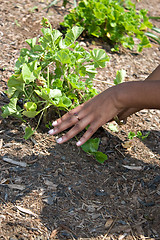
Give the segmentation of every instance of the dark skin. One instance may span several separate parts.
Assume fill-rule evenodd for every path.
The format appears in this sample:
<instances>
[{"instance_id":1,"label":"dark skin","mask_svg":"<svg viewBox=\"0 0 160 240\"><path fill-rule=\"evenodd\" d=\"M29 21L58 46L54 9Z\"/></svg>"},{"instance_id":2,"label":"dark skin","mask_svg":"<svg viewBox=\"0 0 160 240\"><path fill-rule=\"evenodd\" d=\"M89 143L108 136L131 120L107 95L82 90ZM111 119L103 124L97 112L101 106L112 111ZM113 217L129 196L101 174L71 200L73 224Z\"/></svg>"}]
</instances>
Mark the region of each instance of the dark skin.
<instances>
[{"instance_id":1,"label":"dark skin","mask_svg":"<svg viewBox=\"0 0 160 240\"><path fill-rule=\"evenodd\" d=\"M68 132L57 140L57 143L61 144L67 141L72 138L84 129L89 125L88 129L76 144L78 146L80 146L86 142L96 131L99 127L115 118L115 116L118 116L120 120L124 120L130 115L143 109L160 109L160 64L145 81L125 82L110 88L109 88L81 105L70 111L64 115L52 124L54 128L48 132L52 135L57 134L71 127L72 127Z\"/></svg>"}]
</instances>

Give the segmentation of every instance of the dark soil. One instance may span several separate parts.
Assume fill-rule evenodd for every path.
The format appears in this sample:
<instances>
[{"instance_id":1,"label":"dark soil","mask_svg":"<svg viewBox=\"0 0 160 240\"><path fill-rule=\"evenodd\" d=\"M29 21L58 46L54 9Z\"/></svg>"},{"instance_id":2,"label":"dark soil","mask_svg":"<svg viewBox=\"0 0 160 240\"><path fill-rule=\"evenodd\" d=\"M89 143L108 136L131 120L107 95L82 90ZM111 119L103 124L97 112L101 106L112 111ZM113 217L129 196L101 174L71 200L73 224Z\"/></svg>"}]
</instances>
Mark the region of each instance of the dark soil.
<instances>
[{"instance_id":1,"label":"dark soil","mask_svg":"<svg viewBox=\"0 0 160 240\"><path fill-rule=\"evenodd\" d=\"M24 132L20 121L12 118L4 119L0 118L0 239L12 240L43 239L92 239L96 240L115 239L160 239L160 110L143 110L129 118L126 124L119 127L118 134L110 131L107 124L96 132L95 136L101 139L100 149L108 155L108 159L104 164L100 164L75 146L76 140L74 139L62 145L56 144L56 138L48 135L48 128L44 132L38 131L31 140L23 140ZM1 48L0 63L0 106L6 105L7 100L3 94L7 86L7 80L13 72L15 62L19 55L20 49L26 46L25 39L40 35L40 22L43 16L49 19L55 29L59 28L59 24L69 9L68 5L66 9L61 7L62 2L46 11L47 1L31 0L18 1L10 0L11 1L1 0L0 5L0 44ZM160 60L159 54L160 46L152 41L152 48L146 49L141 53L137 54L126 50L119 53L111 53L107 44L86 40L82 38L81 42L87 49L100 48L105 48L111 59L104 70L99 70L94 85L101 91L111 86L117 70L125 69L127 73L126 81L144 80L158 65ZM145 8L149 10L149 15L158 16L159 12L159 0L143 0L137 3L137 8ZM150 131L149 136L143 141L137 138L129 141L127 136L130 131L136 132L141 130L143 134ZM22 166L5 162L6 158L28 164ZM153 19L153 24L160 29L160 21Z\"/></svg>"}]
</instances>

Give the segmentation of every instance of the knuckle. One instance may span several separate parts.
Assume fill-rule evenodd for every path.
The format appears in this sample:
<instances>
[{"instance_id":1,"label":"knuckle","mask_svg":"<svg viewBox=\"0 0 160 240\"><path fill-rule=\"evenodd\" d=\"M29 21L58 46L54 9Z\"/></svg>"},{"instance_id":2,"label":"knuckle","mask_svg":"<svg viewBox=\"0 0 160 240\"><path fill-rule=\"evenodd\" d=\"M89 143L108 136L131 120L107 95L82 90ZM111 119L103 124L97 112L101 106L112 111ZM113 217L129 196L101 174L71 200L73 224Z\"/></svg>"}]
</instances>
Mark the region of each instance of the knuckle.
<instances>
[{"instance_id":1,"label":"knuckle","mask_svg":"<svg viewBox=\"0 0 160 240\"><path fill-rule=\"evenodd\" d=\"M65 141L68 140L72 137L70 133L71 132L67 132L63 137L63 138Z\"/></svg>"},{"instance_id":2,"label":"knuckle","mask_svg":"<svg viewBox=\"0 0 160 240\"><path fill-rule=\"evenodd\" d=\"M77 122L74 127L76 130L82 129L81 128L79 122Z\"/></svg>"},{"instance_id":3,"label":"knuckle","mask_svg":"<svg viewBox=\"0 0 160 240\"><path fill-rule=\"evenodd\" d=\"M91 128L87 128L89 129L87 130L89 134L93 134L94 132L93 128L89 127Z\"/></svg>"}]
</instances>

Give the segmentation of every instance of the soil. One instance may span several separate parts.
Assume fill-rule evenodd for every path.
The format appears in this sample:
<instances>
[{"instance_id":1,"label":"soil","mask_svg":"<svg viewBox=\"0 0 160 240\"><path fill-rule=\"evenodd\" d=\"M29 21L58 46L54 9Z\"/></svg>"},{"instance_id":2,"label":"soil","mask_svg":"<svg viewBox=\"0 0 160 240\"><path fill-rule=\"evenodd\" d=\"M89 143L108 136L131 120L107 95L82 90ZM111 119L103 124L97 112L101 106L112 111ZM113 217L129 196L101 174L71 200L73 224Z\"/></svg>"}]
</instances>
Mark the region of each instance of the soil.
<instances>
[{"instance_id":1,"label":"soil","mask_svg":"<svg viewBox=\"0 0 160 240\"><path fill-rule=\"evenodd\" d=\"M0 239L21 240L33 239L37 240L56 239L92 239L96 240L115 239L160 239L160 116L160 110L143 110L128 118L127 124L119 126L117 133L111 131L108 123L94 134L101 139L100 149L108 155L108 160L102 165L75 145L75 139L61 145L56 144L56 137L52 137L47 134L48 128L44 132L38 131L31 140L23 140L24 132L20 121L12 118L4 119L0 116ZM62 7L62 1L58 2L56 6L47 9L49 2L37 0L14 1L0 0L0 44L1 48L0 63L0 107L7 103L7 99L2 95L7 87L7 80L14 71L14 64L19 55L20 49L26 46L25 39L40 35L40 23L43 16L49 19L53 27L57 29L64 16L69 10L69 4L66 9ZM107 53L111 58L105 69L99 69L94 85L100 91L112 86L117 70L124 69L127 73L125 81L143 80L158 66L160 59L159 55L160 47L156 42L152 42L152 48L144 49L142 53L133 52L126 50L119 53L111 53L109 46L105 43L83 39L79 39L88 50L96 47L106 49ZM150 16L159 16L158 0L143 0L137 2L137 8L147 8ZM127 136L130 131L136 132L140 131L144 134L150 131L149 135L144 141L136 137L129 141ZM152 20L153 24L160 28L160 20ZM15 164L6 162L7 159L17 161Z\"/></svg>"}]
</instances>

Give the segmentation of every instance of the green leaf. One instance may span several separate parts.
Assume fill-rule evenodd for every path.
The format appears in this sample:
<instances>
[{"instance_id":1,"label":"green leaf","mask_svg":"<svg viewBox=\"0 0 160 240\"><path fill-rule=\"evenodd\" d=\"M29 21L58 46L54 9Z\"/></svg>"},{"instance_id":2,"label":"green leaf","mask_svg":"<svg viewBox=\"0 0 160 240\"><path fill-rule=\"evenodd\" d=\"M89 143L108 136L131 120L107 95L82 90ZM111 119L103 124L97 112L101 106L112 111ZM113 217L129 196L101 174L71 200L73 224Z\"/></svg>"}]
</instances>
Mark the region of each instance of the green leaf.
<instances>
[{"instance_id":1,"label":"green leaf","mask_svg":"<svg viewBox=\"0 0 160 240\"><path fill-rule=\"evenodd\" d=\"M37 107L36 103L32 102L27 102L24 104L24 108L28 111L36 111Z\"/></svg>"},{"instance_id":2,"label":"green leaf","mask_svg":"<svg viewBox=\"0 0 160 240\"><path fill-rule=\"evenodd\" d=\"M106 61L110 61L108 60L110 59L106 53L103 49L94 49L91 51L91 55L94 61L94 65L96 68L101 67L105 67L106 63Z\"/></svg>"},{"instance_id":3,"label":"green leaf","mask_svg":"<svg viewBox=\"0 0 160 240\"><path fill-rule=\"evenodd\" d=\"M10 98L11 98L15 92L16 90L16 88L14 87L8 87L7 91L6 92L6 93L9 99Z\"/></svg>"},{"instance_id":4,"label":"green leaf","mask_svg":"<svg viewBox=\"0 0 160 240\"><path fill-rule=\"evenodd\" d=\"M75 41L80 35L83 31L84 28L82 27L74 26L73 28L68 30L66 35L63 41L64 41L65 45L68 46L74 43Z\"/></svg>"},{"instance_id":5,"label":"green leaf","mask_svg":"<svg viewBox=\"0 0 160 240\"><path fill-rule=\"evenodd\" d=\"M73 75L69 75L67 79L70 83L74 90L75 89L81 89L79 90L85 89L85 83L81 81L77 81L79 80L79 77L75 74L71 74Z\"/></svg>"},{"instance_id":6,"label":"green leaf","mask_svg":"<svg viewBox=\"0 0 160 240\"><path fill-rule=\"evenodd\" d=\"M151 45L148 38L146 37L148 36L143 36L142 41L141 39L140 45L139 43L137 50L138 48L138 52L141 52L144 47L151 47Z\"/></svg>"},{"instance_id":7,"label":"green leaf","mask_svg":"<svg viewBox=\"0 0 160 240\"><path fill-rule=\"evenodd\" d=\"M156 35L152 33L148 32L146 32L145 35L153 39L159 43L160 45L160 37L159 37Z\"/></svg>"},{"instance_id":8,"label":"green leaf","mask_svg":"<svg viewBox=\"0 0 160 240\"><path fill-rule=\"evenodd\" d=\"M155 31L160 34L160 28L153 27L152 30Z\"/></svg>"},{"instance_id":9,"label":"green leaf","mask_svg":"<svg viewBox=\"0 0 160 240\"><path fill-rule=\"evenodd\" d=\"M62 96L61 90L57 89L50 89L49 98L57 98Z\"/></svg>"},{"instance_id":10,"label":"green leaf","mask_svg":"<svg viewBox=\"0 0 160 240\"><path fill-rule=\"evenodd\" d=\"M34 46L35 46L37 38L35 37L36 38L28 39L26 41L32 49Z\"/></svg>"},{"instance_id":11,"label":"green leaf","mask_svg":"<svg viewBox=\"0 0 160 240\"><path fill-rule=\"evenodd\" d=\"M24 63L22 69L22 74L23 80L26 81L24 82L28 84L28 83L32 82L37 78L33 75L33 71L32 73L30 69L26 63Z\"/></svg>"},{"instance_id":12,"label":"green leaf","mask_svg":"<svg viewBox=\"0 0 160 240\"><path fill-rule=\"evenodd\" d=\"M94 138L96 139L90 139L81 146L83 150L84 151L88 153L93 153L97 152L99 146L100 140L99 138Z\"/></svg>"},{"instance_id":13,"label":"green leaf","mask_svg":"<svg viewBox=\"0 0 160 240\"><path fill-rule=\"evenodd\" d=\"M25 128L25 132L24 139L26 140L30 138L34 133L36 131L33 131L31 127L27 127Z\"/></svg>"},{"instance_id":14,"label":"green leaf","mask_svg":"<svg viewBox=\"0 0 160 240\"><path fill-rule=\"evenodd\" d=\"M66 63L70 64L71 62L71 58L69 54L71 52L67 49L60 49L62 50L58 51L55 57L56 61L57 60L63 64L68 64Z\"/></svg>"},{"instance_id":15,"label":"green leaf","mask_svg":"<svg viewBox=\"0 0 160 240\"><path fill-rule=\"evenodd\" d=\"M40 111L23 111L22 114L27 117L29 118L33 118L40 113L38 112Z\"/></svg>"},{"instance_id":16,"label":"green leaf","mask_svg":"<svg viewBox=\"0 0 160 240\"><path fill-rule=\"evenodd\" d=\"M93 154L98 162L100 163L104 163L108 158L107 155L99 151L98 151L94 153Z\"/></svg>"},{"instance_id":17,"label":"green leaf","mask_svg":"<svg viewBox=\"0 0 160 240\"><path fill-rule=\"evenodd\" d=\"M134 132L130 131L128 134L128 139L132 140L136 135Z\"/></svg>"},{"instance_id":18,"label":"green leaf","mask_svg":"<svg viewBox=\"0 0 160 240\"><path fill-rule=\"evenodd\" d=\"M54 29L53 28L52 35L53 38L52 39L54 43L61 35L62 37L62 33L58 30Z\"/></svg>"},{"instance_id":19,"label":"green leaf","mask_svg":"<svg viewBox=\"0 0 160 240\"><path fill-rule=\"evenodd\" d=\"M114 79L114 84L116 85L122 83L124 80L126 75L126 71L122 69L123 70L118 70L116 74L116 79Z\"/></svg>"},{"instance_id":20,"label":"green leaf","mask_svg":"<svg viewBox=\"0 0 160 240\"><path fill-rule=\"evenodd\" d=\"M14 115L19 115L19 111L17 109L17 102L18 98L16 97L12 97L10 100L9 104L6 105L2 107L2 114L1 114L3 118L5 118L11 115L16 114Z\"/></svg>"},{"instance_id":21,"label":"green leaf","mask_svg":"<svg viewBox=\"0 0 160 240\"><path fill-rule=\"evenodd\" d=\"M118 127L119 126L112 123L111 122L108 126L109 129L113 132L119 132Z\"/></svg>"},{"instance_id":22,"label":"green leaf","mask_svg":"<svg viewBox=\"0 0 160 240\"><path fill-rule=\"evenodd\" d=\"M141 131L138 131L136 137L137 137L143 141L145 139L149 136L150 132L147 132L144 136Z\"/></svg>"},{"instance_id":23,"label":"green leaf","mask_svg":"<svg viewBox=\"0 0 160 240\"><path fill-rule=\"evenodd\" d=\"M59 107L67 109L72 105L72 102L68 97L64 96L60 98L56 105L58 106L56 107Z\"/></svg>"},{"instance_id":24,"label":"green leaf","mask_svg":"<svg viewBox=\"0 0 160 240\"><path fill-rule=\"evenodd\" d=\"M22 74L17 74L19 75L13 74L9 79L7 84L9 88L16 88L14 89L24 91L24 85L25 87L24 81L22 77Z\"/></svg>"},{"instance_id":25,"label":"green leaf","mask_svg":"<svg viewBox=\"0 0 160 240\"><path fill-rule=\"evenodd\" d=\"M89 65L85 66L86 68L86 73L92 80L94 78L97 73L97 71L94 66L95 65Z\"/></svg>"},{"instance_id":26,"label":"green leaf","mask_svg":"<svg viewBox=\"0 0 160 240\"><path fill-rule=\"evenodd\" d=\"M37 90L34 91L38 94L36 95L39 95L42 99L46 100L49 100L53 98L61 97L62 95L61 90L57 89L54 89L45 88L41 89L41 91Z\"/></svg>"}]
</instances>

